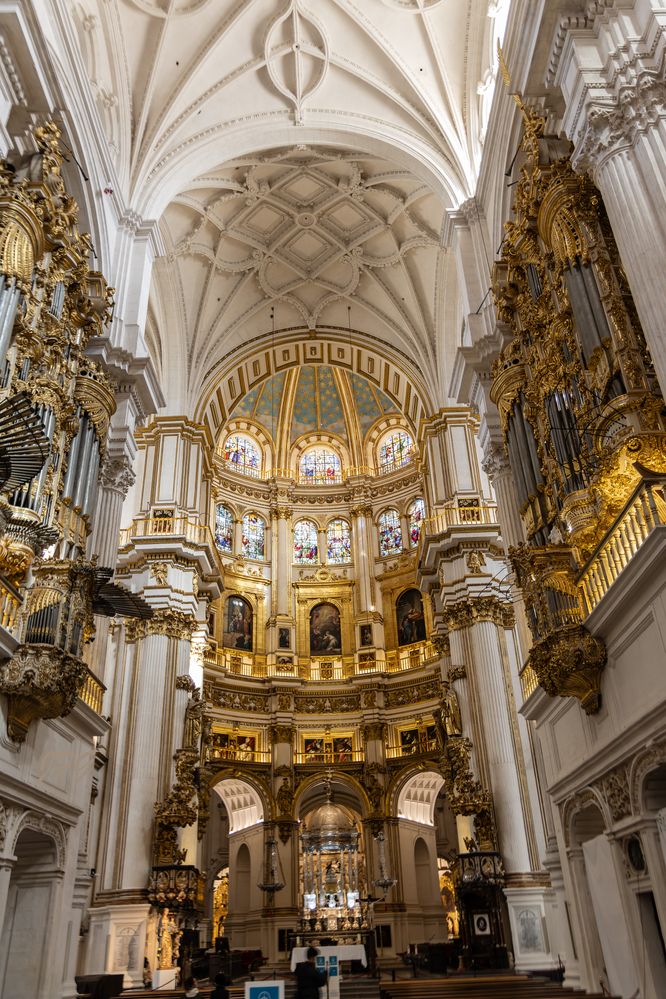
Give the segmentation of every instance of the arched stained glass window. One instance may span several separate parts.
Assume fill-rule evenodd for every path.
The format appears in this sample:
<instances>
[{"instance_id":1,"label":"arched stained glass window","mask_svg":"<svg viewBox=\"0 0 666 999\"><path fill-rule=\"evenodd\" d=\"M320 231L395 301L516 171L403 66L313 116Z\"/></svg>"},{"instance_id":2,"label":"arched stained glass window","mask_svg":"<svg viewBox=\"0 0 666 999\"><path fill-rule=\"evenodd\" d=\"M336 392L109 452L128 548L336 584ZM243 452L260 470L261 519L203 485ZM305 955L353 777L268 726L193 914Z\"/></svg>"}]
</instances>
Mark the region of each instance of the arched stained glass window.
<instances>
[{"instance_id":1,"label":"arched stained glass window","mask_svg":"<svg viewBox=\"0 0 666 999\"><path fill-rule=\"evenodd\" d=\"M215 528L215 541L220 551L225 552L232 553L233 549L233 532L234 518L232 513L227 507L222 504L216 505Z\"/></svg>"},{"instance_id":2,"label":"arched stained glass window","mask_svg":"<svg viewBox=\"0 0 666 999\"><path fill-rule=\"evenodd\" d=\"M294 563L307 564L314 564L318 563L319 554L318 549L318 532L316 524L311 521L305 520L298 521L294 528L294 546L293 559Z\"/></svg>"},{"instance_id":3,"label":"arched stained glass window","mask_svg":"<svg viewBox=\"0 0 666 999\"><path fill-rule=\"evenodd\" d=\"M327 528L327 561L331 564L341 564L352 562L351 547L351 532L349 523L343 519L337 519L330 522Z\"/></svg>"},{"instance_id":4,"label":"arched stained glass window","mask_svg":"<svg viewBox=\"0 0 666 999\"><path fill-rule=\"evenodd\" d=\"M398 554L402 551L402 532L400 516L397 510L393 509L389 509L381 514L379 518L379 548L381 557Z\"/></svg>"},{"instance_id":5,"label":"arched stained glass window","mask_svg":"<svg viewBox=\"0 0 666 999\"><path fill-rule=\"evenodd\" d=\"M230 468L243 474L254 476L259 476L261 469L261 453L257 444L250 438L242 434L232 434L227 439L223 448L223 458Z\"/></svg>"},{"instance_id":6,"label":"arched stained glass window","mask_svg":"<svg viewBox=\"0 0 666 999\"><path fill-rule=\"evenodd\" d=\"M423 498L417 498L412 503L408 509L409 527L409 539L410 547L416 547L419 542L421 531L422 523L425 517L425 504Z\"/></svg>"},{"instance_id":7,"label":"arched stained glass window","mask_svg":"<svg viewBox=\"0 0 666 999\"><path fill-rule=\"evenodd\" d=\"M378 455L379 459L379 469L384 472L396 469L407 463L412 458L414 451L414 443L410 435L402 430L394 430L381 439Z\"/></svg>"},{"instance_id":8,"label":"arched stained glass window","mask_svg":"<svg viewBox=\"0 0 666 999\"><path fill-rule=\"evenodd\" d=\"M264 560L265 556L265 522L261 517L253 513L245 515L242 520L242 551L243 557L258 560Z\"/></svg>"},{"instance_id":9,"label":"arched stained glass window","mask_svg":"<svg viewBox=\"0 0 666 999\"><path fill-rule=\"evenodd\" d=\"M339 456L332 448L325 446L316 446L305 451L300 460L300 475L301 481L318 485L337 483L341 482L341 461Z\"/></svg>"}]
</instances>

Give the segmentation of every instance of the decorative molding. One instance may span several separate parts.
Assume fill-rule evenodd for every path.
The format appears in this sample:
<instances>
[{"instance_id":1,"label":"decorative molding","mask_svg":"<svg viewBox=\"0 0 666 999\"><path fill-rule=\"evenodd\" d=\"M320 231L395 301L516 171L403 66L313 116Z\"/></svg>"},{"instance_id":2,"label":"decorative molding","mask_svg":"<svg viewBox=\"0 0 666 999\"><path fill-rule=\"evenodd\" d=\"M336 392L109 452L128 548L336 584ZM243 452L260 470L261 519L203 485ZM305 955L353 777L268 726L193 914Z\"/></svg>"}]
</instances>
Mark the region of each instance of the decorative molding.
<instances>
[{"instance_id":1,"label":"decorative molding","mask_svg":"<svg viewBox=\"0 0 666 999\"><path fill-rule=\"evenodd\" d=\"M443 620L445 628L449 631L470 628L475 624L482 622L491 622L501 628L513 628L515 621L513 605L501 601L498 597L492 596L490 597L470 597L444 607Z\"/></svg>"}]
</instances>

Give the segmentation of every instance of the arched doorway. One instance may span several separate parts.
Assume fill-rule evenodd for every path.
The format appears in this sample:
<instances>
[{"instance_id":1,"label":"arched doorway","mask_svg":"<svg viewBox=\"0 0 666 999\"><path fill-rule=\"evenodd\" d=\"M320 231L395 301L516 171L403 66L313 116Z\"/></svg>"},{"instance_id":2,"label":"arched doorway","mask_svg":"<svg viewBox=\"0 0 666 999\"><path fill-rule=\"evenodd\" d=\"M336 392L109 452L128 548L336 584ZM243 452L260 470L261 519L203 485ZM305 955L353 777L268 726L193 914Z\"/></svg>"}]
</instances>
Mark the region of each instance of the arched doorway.
<instances>
[{"instance_id":1,"label":"arched doorway","mask_svg":"<svg viewBox=\"0 0 666 999\"><path fill-rule=\"evenodd\" d=\"M439 860L448 874L448 857L456 846L455 821L443 795L443 777L438 771L420 770L406 777L397 792L396 809L398 820L399 848L402 861L403 896L406 910L405 945L433 942L440 943L446 940L448 935L447 917L440 888ZM457 915L454 908L452 925L457 926Z\"/></svg>"},{"instance_id":2,"label":"arched doorway","mask_svg":"<svg viewBox=\"0 0 666 999\"><path fill-rule=\"evenodd\" d=\"M52 934L59 908L59 897L62 874L57 845L53 839L40 830L28 827L22 829L16 841L14 852L16 858L10 877L6 915L0 942L0 993L4 999L22 999L26 996L41 996L46 994L50 967L55 958L51 951ZM127 953L127 967L134 955Z\"/></svg>"},{"instance_id":3,"label":"arched doorway","mask_svg":"<svg viewBox=\"0 0 666 999\"><path fill-rule=\"evenodd\" d=\"M262 949L261 918L263 899L258 883L262 876L265 807L261 794L255 785L244 779L229 776L216 783L212 790L220 800L226 820L217 822L217 828L211 828L209 838L210 847L217 847L217 854L221 859L225 859L227 906L222 937L214 937L213 945L223 950ZM212 916L215 904L214 891L221 888L211 883L208 901ZM213 934L217 930L213 924Z\"/></svg>"}]
</instances>

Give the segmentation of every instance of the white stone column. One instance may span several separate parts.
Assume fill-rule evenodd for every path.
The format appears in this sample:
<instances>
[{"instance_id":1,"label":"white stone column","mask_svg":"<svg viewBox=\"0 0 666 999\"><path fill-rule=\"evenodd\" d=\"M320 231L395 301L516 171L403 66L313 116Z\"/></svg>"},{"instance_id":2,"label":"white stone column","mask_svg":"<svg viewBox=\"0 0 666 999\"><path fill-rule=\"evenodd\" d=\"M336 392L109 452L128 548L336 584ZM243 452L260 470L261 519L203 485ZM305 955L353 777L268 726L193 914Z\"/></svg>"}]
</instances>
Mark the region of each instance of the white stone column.
<instances>
[{"instance_id":1,"label":"white stone column","mask_svg":"<svg viewBox=\"0 0 666 999\"><path fill-rule=\"evenodd\" d=\"M372 519L372 509L368 504L351 508L352 524L352 546L354 562L356 569L357 599L357 607L359 614L373 613L375 607L374 589L373 582L374 554L371 532L373 528Z\"/></svg>"},{"instance_id":2,"label":"white stone column","mask_svg":"<svg viewBox=\"0 0 666 999\"><path fill-rule=\"evenodd\" d=\"M485 753L489 771L501 853L508 872L528 872L531 867L518 771L521 761L517 752L517 733L512 733L511 720L514 710L509 698L501 651L502 636L496 623L489 620L475 622L470 629L470 642L473 654L474 677L478 688L478 705L481 715Z\"/></svg>"},{"instance_id":3,"label":"white stone column","mask_svg":"<svg viewBox=\"0 0 666 999\"><path fill-rule=\"evenodd\" d=\"M119 535L123 502L135 478L128 459L124 455L117 457L108 454L100 472L100 487L97 498L91 543L91 552L98 557L98 565L115 568L118 554Z\"/></svg>"},{"instance_id":4,"label":"white stone column","mask_svg":"<svg viewBox=\"0 0 666 999\"><path fill-rule=\"evenodd\" d=\"M524 527L520 516L513 477L508 461L501 444L494 444L488 449L483 463L483 467L491 482L495 493L498 509L498 520L501 526L503 538L507 547L516 546L525 541Z\"/></svg>"},{"instance_id":5,"label":"white stone column","mask_svg":"<svg viewBox=\"0 0 666 999\"><path fill-rule=\"evenodd\" d=\"M324 565L327 561L327 533L326 529L318 528L318 558L319 564Z\"/></svg>"}]
</instances>

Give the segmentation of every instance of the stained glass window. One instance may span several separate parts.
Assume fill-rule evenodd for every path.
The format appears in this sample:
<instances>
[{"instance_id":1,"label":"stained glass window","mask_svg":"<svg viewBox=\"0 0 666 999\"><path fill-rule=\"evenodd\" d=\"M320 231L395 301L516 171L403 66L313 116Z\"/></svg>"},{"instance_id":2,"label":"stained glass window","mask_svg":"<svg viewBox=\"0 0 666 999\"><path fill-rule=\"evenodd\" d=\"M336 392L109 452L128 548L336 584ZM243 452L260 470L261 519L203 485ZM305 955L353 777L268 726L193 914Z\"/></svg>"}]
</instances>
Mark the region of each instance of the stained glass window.
<instances>
[{"instance_id":1,"label":"stained glass window","mask_svg":"<svg viewBox=\"0 0 666 999\"><path fill-rule=\"evenodd\" d=\"M265 523L263 519L255 514L251 513L244 516L242 522L242 551L243 557L262 561L265 557Z\"/></svg>"},{"instance_id":2,"label":"stained glass window","mask_svg":"<svg viewBox=\"0 0 666 999\"><path fill-rule=\"evenodd\" d=\"M341 564L352 562L351 547L351 537L350 524L345 520L341 519L337 519L329 523L327 530L327 561L332 564Z\"/></svg>"},{"instance_id":3,"label":"stained glass window","mask_svg":"<svg viewBox=\"0 0 666 999\"><path fill-rule=\"evenodd\" d=\"M379 518L379 542L380 556L385 556L399 554L402 550L402 532L400 516L397 510L391 509L382 513Z\"/></svg>"},{"instance_id":4,"label":"stained glass window","mask_svg":"<svg viewBox=\"0 0 666 999\"><path fill-rule=\"evenodd\" d=\"M302 481L318 485L341 482L341 461L337 453L328 447L314 447L306 451L302 456L300 462L300 476Z\"/></svg>"},{"instance_id":5,"label":"stained glass window","mask_svg":"<svg viewBox=\"0 0 666 999\"><path fill-rule=\"evenodd\" d=\"M294 530L294 546L293 561L296 563L306 563L310 564L318 562L318 532L316 524L307 520L303 520L296 523Z\"/></svg>"},{"instance_id":6,"label":"stained glass window","mask_svg":"<svg viewBox=\"0 0 666 999\"><path fill-rule=\"evenodd\" d=\"M258 476L261 471L261 456L259 448L250 438L240 434L232 434L226 440L223 450L223 456L226 463L235 470L247 475Z\"/></svg>"},{"instance_id":7,"label":"stained glass window","mask_svg":"<svg viewBox=\"0 0 666 999\"><path fill-rule=\"evenodd\" d=\"M399 468L413 457L414 445L412 438L405 431L397 430L391 432L382 439L379 449L379 465L380 471L389 471Z\"/></svg>"},{"instance_id":8,"label":"stained glass window","mask_svg":"<svg viewBox=\"0 0 666 999\"><path fill-rule=\"evenodd\" d=\"M425 516L425 504L423 498L418 498L413 501L408 510L409 526L409 535L410 547L414 547L418 545L420 537L422 522Z\"/></svg>"},{"instance_id":9,"label":"stained glass window","mask_svg":"<svg viewBox=\"0 0 666 999\"><path fill-rule=\"evenodd\" d=\"M231 553L233 550L233 528L234 520L232 512L222 504L216 506L215 529L215 538L217 546L221 551Z\"/></svg>"}]
</instances>

